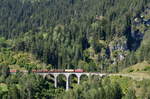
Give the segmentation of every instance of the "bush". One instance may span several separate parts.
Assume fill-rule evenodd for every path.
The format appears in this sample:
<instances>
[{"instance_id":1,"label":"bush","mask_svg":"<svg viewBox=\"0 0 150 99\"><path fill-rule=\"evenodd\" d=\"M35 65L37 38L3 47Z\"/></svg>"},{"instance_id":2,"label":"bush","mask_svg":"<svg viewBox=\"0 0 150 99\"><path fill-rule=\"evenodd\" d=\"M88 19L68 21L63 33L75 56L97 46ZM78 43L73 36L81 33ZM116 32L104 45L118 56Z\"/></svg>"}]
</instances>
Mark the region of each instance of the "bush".
<instances>
[{"instance_id":1,"label":"bush","mask_svg":"<svg viewBox=\"0 0 150 99\"><path fill-rule=\"evenodd\" d=\"M150 71L150 67L148 66L143 69L145 71Z\"/></svg>"},{"instance_id":2,"label":"bush","mask_svg":"<svg viewBox=\"0 0 150 99\"><path fill-rule=\"evenodd\" d=\"M133 69L129 69L128 71L129 73L135 71Z\"/></svg>"},{"instance_id":3,"label":"bush","mask_svg":"<svg viewBox=\"0 0 150 99\"><path fill-rule=\"evenodd\" d=\"M140 71L138 68L136 71Z\"/></svg>"}]
</instances>

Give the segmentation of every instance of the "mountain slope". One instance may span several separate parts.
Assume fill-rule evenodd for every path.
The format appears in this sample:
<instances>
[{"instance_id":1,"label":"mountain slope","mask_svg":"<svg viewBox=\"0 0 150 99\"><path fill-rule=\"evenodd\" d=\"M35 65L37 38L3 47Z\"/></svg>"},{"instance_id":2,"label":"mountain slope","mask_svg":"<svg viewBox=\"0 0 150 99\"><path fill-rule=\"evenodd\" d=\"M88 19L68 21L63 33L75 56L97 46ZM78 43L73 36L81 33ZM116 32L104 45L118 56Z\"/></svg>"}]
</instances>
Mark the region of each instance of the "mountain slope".
<instances>
[{"instance_id":1,"label":"mountain slope","mask_svg":"<svg viewBox=\"0 0 150 99\"><path fill-rule=\"evenodd\" d=\"M127 62L126 57L132 59L135 55L134 51L141 47L141 43L146 32L148 33L149 26L148 25L148 16L146 11L149 9L149 0L101 0L101 2L98 0L89 1L91 0L60 0L56 1L52 0L40 0L36 1L24 0L2 0L0 4L0 35L11 41L11 47L10 47L12 51L19 51L28 52L34 54L36 58L47 64L51 64L55 68L82 68L88 71L114 72L117 72L121 69L128 66L138 62L137 60L129 63ZM118 66L123 63L125 64L122 66ZM144 17L140 18L142 14ZM142 61L146 59L141 59Z\"/></svg>"}]
</instances>

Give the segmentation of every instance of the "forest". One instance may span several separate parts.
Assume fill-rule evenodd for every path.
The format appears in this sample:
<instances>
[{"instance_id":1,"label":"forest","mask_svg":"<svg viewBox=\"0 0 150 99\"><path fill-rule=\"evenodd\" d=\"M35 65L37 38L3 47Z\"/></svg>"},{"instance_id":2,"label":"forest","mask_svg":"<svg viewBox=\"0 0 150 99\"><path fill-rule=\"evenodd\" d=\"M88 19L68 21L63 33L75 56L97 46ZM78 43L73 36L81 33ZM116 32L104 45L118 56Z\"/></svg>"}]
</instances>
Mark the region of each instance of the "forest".
<instances>
[{"instance_id":1,"label":"forest","mask_svg":"<svg viewBox=\"0 0 150 99\"><path fill-rule=\"evenodd\" d=\"M65 83L60 83L61 81L65 82L65 78L60 76L59 81L60 88L54 88L53 82L46 78L45 79L33 73L29 73L25 75L18 71L21 70L26 70L30 71L33 69L82 69L88 72L115 73L122 73L122 71L127 71L128 73L141 72L150 74L150 0L0 0L0 99L26 99L28 96L28 99L71 99L133 99L150 99L150 80L145 79L142 81L138 81L122 77L119 78L115 77L107 77L100 80L96 77L91 80L82 81L81 85L72 84L72 88L67 93L64 88ZM146 63L145 67L136 69L131 67L139 64L143 64ZM10 69L15 69L19 72L15 75L11 75L9 72ZM132 83L131 85L127 85L128 82ZM76 82L76 78L72 79ZM139 90L143 90L140 94Z\"/></svg>"}]
</instances>

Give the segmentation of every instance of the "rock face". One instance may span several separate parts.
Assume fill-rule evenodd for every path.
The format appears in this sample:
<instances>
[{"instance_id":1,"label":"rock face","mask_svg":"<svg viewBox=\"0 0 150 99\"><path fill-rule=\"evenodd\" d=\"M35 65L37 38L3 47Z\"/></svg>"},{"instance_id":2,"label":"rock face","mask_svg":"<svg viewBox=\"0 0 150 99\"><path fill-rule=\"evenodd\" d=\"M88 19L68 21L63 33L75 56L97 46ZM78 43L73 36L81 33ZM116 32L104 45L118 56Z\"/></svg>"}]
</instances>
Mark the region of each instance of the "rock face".
<instances>
[{"instance_id":1,"label":"rock face","mask_svg":"<svg viewBox=\"0 0 150 99\"><path fill-rule=\"evenodd\" d=\"M116 50L127 50L127 42L126 38L122 37L124 38L118 38L112 42L110 42L109 47L109 49L111 53Z\"/></svg>"},{"instance_id":2,"label":"rock face","mask_svg":"<svg viewBox=\"0 0 150 99\"><path fill-rule=\"evenodd\" d=\"M133 41L132 44L132 48L130 49L135 50L138 48L139 48L140 45L142 40L143 40L144 34L142 33L138 30L136 31L134 31L130 34L133 36L131 36Z\"/></svg>"},{"instance_id":3,"label":"rock face","mask_svg":"<svg viewBox=\"0 0 150 99\"><path fill-rule=\"evenodd\" d=\"M129 56L130 51L136 51L140 46L142 41L143 41L145 30L146 32L148 28L147 28L150 23L150 15L147 14L150 13L150 9L148 7L147 10L142 13L137 15L131 19L131 24L128 29L127 27L125 30L122 34L122 35L117 36L113 38L111 42L108 42L110 43L101 40L96 43L96 44L100 46L96 47L97 48L99 47L100 49L101 50L96 52L92 47L90 48L88 48L88 52L91 59L96 60L97 62L102 60L106 60L110 61L110 63L115 65L120 62L118 61L123 61L128 54ZM101 16L96 16L96 19L99 20L103 17ZM94 23L93 26L94 27L96 27L98 25ZM92 40L89 40L90 43ZM89 44L91 44L92 45L92 43ZM94 46L94 43L93 45Z\"/></svg>"},{"instance_id":4,"label":"rock face","mask_svg":"<svg viewBox=\"0 0 150 99\"><path fill-rule=\"evenodd\" d=\"M120 37L122 38L116 38L114 41L110 42L109 47L110 53L110 57L112 61L112 64L116 64L118 60L119 61L120 61L124 59L125 57L125 52L128 50L127 45L127 39L124 37Z\"/></svg>"},{"instance_id":5,"label":"rock face","mask_svg":"<svg viewBox=\"0 0 150 99\"><path fill-rule=\"evenodd\" d=\"M144 23L146 26L150 26L150 19L149 19L145 21L144 22Z\"/></svg>"},{"instance_id":6,"label":"rock face","mask_svg":"<svg viewBox=\"0 0 150 99\"><path fill-rule=\"evenodd\" d=\"M132 42L131 46L131 50L135 50L141 45L141 41L142 41L144 36L144 32L147 31L148 28L146 28L150 26L150 7L147 7L144 12L140 13L139 15L135 16L132 22L132 27L134 27L134 29L132 29L131 34L131 41L132 39L131 44Z\"/></svg>"}]
</instances>

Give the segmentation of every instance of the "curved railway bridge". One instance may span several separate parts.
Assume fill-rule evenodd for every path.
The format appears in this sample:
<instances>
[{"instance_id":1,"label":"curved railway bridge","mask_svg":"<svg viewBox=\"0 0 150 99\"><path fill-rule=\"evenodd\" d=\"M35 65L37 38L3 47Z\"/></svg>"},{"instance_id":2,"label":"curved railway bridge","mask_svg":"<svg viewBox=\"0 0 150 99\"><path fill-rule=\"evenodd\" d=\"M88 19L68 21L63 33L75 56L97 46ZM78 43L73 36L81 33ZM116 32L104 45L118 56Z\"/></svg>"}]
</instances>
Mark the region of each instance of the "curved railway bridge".
<instances>
[{"instance_id":1,"label":"curved railway bridge","mask_svg":"<svg viewBox=\"0 0 150 99\"><path fill-rule=\"evenodd\" d=\"M54 84L57 89L57 77L60 75L64 75L66 78L66 90L70 89L69 88L69 81L70 83L69 78L71 75L75 75L77 78L77 83L80 84L80 79L82 75L86 75L89 79L89 76L98 75L96 76L102 77L106 76L106 74L100 73L96 72L98 73L94 72L92 73L91 71L90 73L88 72L77 73L75 72L50 72L46 73L36 73L43 76L44 78L48 75L53 75L54 77Z\"/></svg>"},{"instance_id":2,"label":"curved railway bridge","mask_svg":"<svg viewBox=\"0 0 150 99\"><path fill-rule=\"evenodd\" d=\"M70 89L69 88L69 85L70 79L69 79L71 75L75 75L77 78L77 83L80 84L80 82L81 76L85 75L86 76L89 78L93 76L99 76L101 78L107 76L120 76L129 77L135 80L137 80L150 79L150 76L149 78L141 77L137 77L136 79L136 76L131 74L127 74L117 73L116 74L112 73L107 73L93 72L67 72L63 71L65 72L35 72L35 73L44 77L44 78L49 75L52 75L54 78L54 85L56 89L57 87L57 80L58 76L63 75L66 77L66 90ZM10 73L15 74L16 72L15 70L14 72L10 72ZM26 72L25 72L23 73L28 73Z\"/></svg>"}]
</instances>

